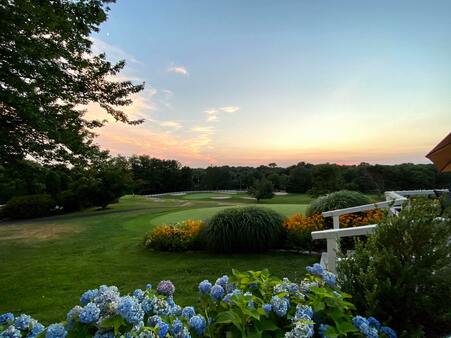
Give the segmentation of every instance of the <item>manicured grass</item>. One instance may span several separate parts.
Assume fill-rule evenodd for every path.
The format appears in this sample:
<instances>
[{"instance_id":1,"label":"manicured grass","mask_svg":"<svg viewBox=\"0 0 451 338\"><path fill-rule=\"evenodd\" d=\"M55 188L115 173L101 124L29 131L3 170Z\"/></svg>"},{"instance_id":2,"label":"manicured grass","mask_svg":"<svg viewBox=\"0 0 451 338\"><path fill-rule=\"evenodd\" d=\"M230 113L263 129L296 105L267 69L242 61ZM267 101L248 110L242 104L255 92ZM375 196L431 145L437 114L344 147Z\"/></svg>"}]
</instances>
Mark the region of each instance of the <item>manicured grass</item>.
<instances>
[{"instance_id":1,"label":"manicured grass","mask_svg":"<svg viewBox=\"0 0 451 338\"><path fill-rule=\"evenodd\" d=\"M227 208L234 207L233 205L231 206L225 206L204 208L185 210L180 211L166 214L158 217L152 218L151 223L156 225L161 224L168 224L177 222L189 219L200 219L205 220L211 217L218 212ZM298 213L304 213L307 205L281 204L271 204L267 205L253 204L246 204L245 206L252 206L268 208L272 209L280 213L285 216L289 216Z\"/></svg>"},{"instance_id":2,"label":"manicured grass","mask_svg":"<svg viewBox=\"0 0 451 338\"><path fill-rule=\"evenodd\" d=\"M315 262L318 258L288 253L274 253L247 255L214 255L202 252L186 253L165 253L148 251L142 244L143 235L154 226L154 219L177 214L184 210L186 216L192 212L204 214L218 207L224 207L220 201L191 201L172 199L154 201L137 196L126 196L109 209L100 211L93 210L37 220L6 223L0 224L0 313L11 311L15 313L27 313L46 324L63 320L67 311L78 302L82 292L88 289L97 287L102 284L116 285L124 292L129 292L150 282L154 284L163 279L171 279L176 285L176 301L183 305L195 302L197 283L206 278L213 279L220 275L229 273L233 267L242 270L269 268L275 274L292 278L301 278L306 265ZM274 207L288 212L289 208L285 205ZM288 207L302 209L302 206L292 205Z\"/></svg>"}]
</instances>

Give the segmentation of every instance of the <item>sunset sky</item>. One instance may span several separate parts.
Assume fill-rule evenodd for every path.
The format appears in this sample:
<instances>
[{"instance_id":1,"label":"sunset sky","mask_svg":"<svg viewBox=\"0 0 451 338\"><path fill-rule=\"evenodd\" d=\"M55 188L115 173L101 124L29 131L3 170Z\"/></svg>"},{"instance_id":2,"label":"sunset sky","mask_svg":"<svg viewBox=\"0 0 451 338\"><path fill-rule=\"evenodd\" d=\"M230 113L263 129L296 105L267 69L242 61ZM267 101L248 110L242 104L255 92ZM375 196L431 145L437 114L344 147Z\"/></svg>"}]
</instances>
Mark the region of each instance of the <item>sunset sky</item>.
<instances>
[{"instance_id":1,"label":"sunset sky","mask_svg":"<svg viewBox=\"0 0 451 338\"><path fill-rule=\"evenodd\" d=\"M120 78L146 82L146 89L134 98L134 105L126 109L132 117L146 119L141 126L129 126L113 122L98 131L98 144L116 154L145 154L161 158L176 159L186 165L204 167L210 165L257 165L275 162L283 167L299 162L378 163L429 162L423 156L451 130L451 1L307 1L225 0L219 1L119 0L111 9L108 21L101 26L101 32L93 36L95 52L106 52L111 61L126 59L127 65ZM88 106L88 116L103 117L97 106Z\"/></svg>"}]
</instances>

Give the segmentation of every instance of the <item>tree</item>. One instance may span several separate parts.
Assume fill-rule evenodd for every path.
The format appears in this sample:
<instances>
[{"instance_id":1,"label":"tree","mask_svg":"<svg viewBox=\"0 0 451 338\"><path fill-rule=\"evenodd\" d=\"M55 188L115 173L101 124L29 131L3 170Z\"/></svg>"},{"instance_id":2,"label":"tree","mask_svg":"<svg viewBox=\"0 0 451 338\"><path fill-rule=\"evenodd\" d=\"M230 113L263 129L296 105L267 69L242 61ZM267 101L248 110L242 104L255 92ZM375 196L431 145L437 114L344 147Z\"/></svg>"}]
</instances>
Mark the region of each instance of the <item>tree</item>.
<instances>
[{"instance_id":1,"label":"tree","mask_svg":"<svg viewBox=\"0 0 451 338\"><path fill-rule=\"evenodd\" d=\"M274 188L272 182L266 179L267 178L263 178L259 180L256 180L252 186L249 189L248 193L252 196L256 198L258 203L261 199L269 199L273 197L275 195L273 194Z\"/></svg>"},{"instance_id":2,"label":"tree","mask_svg":"<svg viewBox=\"0 0 451 338\"><path fill-rule=\"evenodd\" d=\"M135 124L143 122L130 120L120 107L131 104L130 95L142 91L144 84L135 85L128 81L119 81L113 78L124 68L124 61L113 64L106 60L105 54L93 55L91 33L99 31L99 25L107 19L108 5L109 0L55 0L51 1L23 0L10 1L0 0L0 7L0 112L0 164L7 164L23 159L27 156L39 161L73 163L89 159L97 149L93 142L94 135L93 128L101 127L106 121L90 120L83 116L85 111L81 108L89 103L97 104L116 120L124 123Z\"/></svg>"},{"instance_id":3,"label":"tree","mask_svg":"<svg viewBox=\"0 0 451 338\"><path fill-rule=\"evenodd\" d=\"M312 186L312 170L308 167L304 165L298 165L290 170L286 189L288 192L301 193L306 193Z\"/></svg>"},{"instance_id":4,"label":"tree","mask_svg":"<svg viewBox=\"0 0 451 338\"><path fill-rule=\"evenodd\" d=\"M131 174L127 167L127 160L121 157L117 157L95 165L91 171L91 174L94 179L94 185L92 188L92 199L93 205L104 209L111 203L115 202L131 188L132 183Z\"/></svg>"}]
</instances>

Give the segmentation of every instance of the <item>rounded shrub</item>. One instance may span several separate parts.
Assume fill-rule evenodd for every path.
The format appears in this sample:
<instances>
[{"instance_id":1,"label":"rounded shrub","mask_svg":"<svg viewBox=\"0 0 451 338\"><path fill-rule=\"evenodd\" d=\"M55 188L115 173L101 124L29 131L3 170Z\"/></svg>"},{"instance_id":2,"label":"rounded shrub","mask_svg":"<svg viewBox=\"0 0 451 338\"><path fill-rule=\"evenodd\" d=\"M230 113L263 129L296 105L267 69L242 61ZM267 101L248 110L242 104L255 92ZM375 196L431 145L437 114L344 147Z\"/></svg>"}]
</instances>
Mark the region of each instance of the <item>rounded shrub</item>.
<instances>
[{"instance_id":1,"label":"rounded shrub","mask_svg":"<svg viewBox=\"0 0 451 338\"><path fill-rule=\"evenodd\" d=\"M212 217L204 231L203 237L206 242L207 248L213 251L230 253L233 252L261 252L275 247L279 244L282 230L282 225L284 220L282 215L270 209L253 207L237 207L223 210Z\"/></svg>"},{"instance_id":2,"label":"rounded shrub","mask_svg":"<svg viewBox=\"0 0 451 338\"><path fill-rule=\"evenodd\" d=\"M370 203L370 199L365 195L361 193L353 191L342 190L337 192L332 193L322 196L311 202L310 206L307 210L307 215L319 214L323 212L332 210L357 206Z\"/></svg>"},{"instance_id":3,"label":"rounded shrub","mask_svg":"<svg viewBox=\"0 0 451 338\"><path fill-rule=\"evenodd\" d=\"M30 195L18 196L11 199L7 202L3 209L2 214L6 217L20 219L39 217L47 216L51 214L51 209L55 206L55 202L51 196L46 194L37 194L35 195Z\"/></svg>"}]
</instances>

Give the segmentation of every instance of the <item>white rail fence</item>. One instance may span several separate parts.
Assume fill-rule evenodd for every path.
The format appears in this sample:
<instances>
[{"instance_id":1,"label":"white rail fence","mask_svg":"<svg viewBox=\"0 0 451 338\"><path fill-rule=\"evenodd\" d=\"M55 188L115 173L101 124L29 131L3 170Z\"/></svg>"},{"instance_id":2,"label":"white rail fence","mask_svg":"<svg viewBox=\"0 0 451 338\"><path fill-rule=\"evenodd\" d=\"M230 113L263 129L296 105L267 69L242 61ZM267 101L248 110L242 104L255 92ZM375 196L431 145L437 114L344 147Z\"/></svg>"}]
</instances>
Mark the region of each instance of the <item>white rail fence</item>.
<instances>
[{"instance_id":1,"label":"white rail fence","mask_svg":"<svg viewBox=\"0 0 451 338\"><path fill-rule=\"evenodd\" d=\"M389 213L393 215L397 215L404 204L408 202L410 197L427 196L435 195L438 192L448 192L448 189L438 189L434 190L423 190L389 191L385 192L386 201L369 204L353 207L329 211L321 213L323 217L332 217L333 221L333 229L311 232L312 239L326 239L327 243L327 252L322 254L321 261L322 265L331 272L336 273L337 253L339 249L338 242L340 238L366 235L371 234L377 226L377 224L366 225L357 227L340 229L340 222L339 217L343 215L379 209L389 209Z\"/></svg>"},{"instance_id":2,"label":"white rail fence","mask_svg":"<svg viewBox=\"0 0 451 338\"><path fill-rule=\"evenodd\" d=\"M193 191L186 191L170 192L155 194L144 195L147 197L155 197L171 195L175 196L188 194L193 193L216 193L231 194L235 194L245 192L248 190L197 190Z\"/></svg>"}]
</instances>

